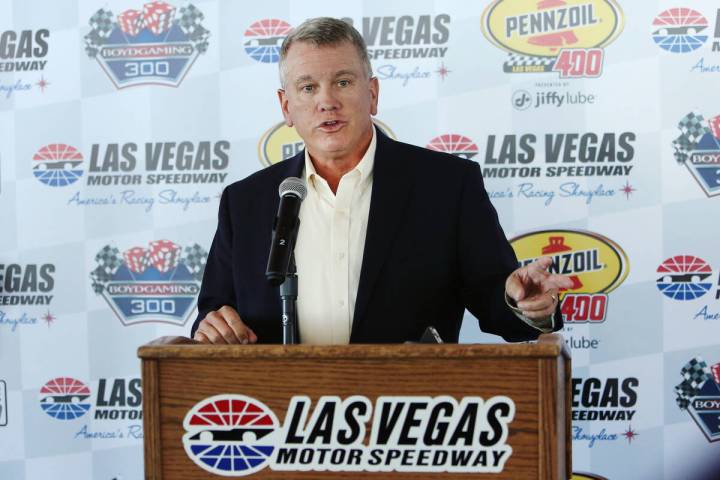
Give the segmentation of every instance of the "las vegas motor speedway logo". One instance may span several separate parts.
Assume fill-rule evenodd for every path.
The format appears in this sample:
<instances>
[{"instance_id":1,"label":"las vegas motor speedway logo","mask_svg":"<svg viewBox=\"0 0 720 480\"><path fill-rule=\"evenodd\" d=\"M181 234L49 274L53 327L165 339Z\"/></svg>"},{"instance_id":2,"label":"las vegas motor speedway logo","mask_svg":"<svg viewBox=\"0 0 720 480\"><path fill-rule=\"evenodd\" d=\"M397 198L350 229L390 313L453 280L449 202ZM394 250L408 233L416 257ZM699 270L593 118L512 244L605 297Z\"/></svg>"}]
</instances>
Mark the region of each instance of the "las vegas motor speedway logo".
<instances>
[{"instance_id":1,"label":"las vegas motor speedway logo","mask_svg":"<svg viewBox=\"0 0 720 480\"><path fill-rule=\"evenodd\" d=\"M681 134L673 141L674 157L679 165L685 165L689 171L708 197L720 195L720 114L707 121L700 112L690 112L677 124Z\"/></svg>"},{"instance_id":2,"label":"las vegas motor speedway logo","mask_svg":"<svg viewBox=\"0 0 720 480\"><path fill-rule=\"evenodd\" d=\"M204 17L203 13L191 3L178 9L162 0L143 4L142 10L129 9L116 16L111 10L102 8L90 17L89 23L92 29L84 38L86 54L95 59L118 88L147 84L156 84L176 87L180 84L199 54L207 51L210 33L201 23Z\"/></svg>"},{"instance_id":3,"label":"las vegas motor speedway logo","mask_svg":"<svg viewBox=\"0 0 720 480\"><path fill-rule=\"evenodd\" d=\"M448 396L379 396L374 404L366 397L357 395L342 399L336 396L320 396L311 414L311 399L306 396L295 396L290 399L285 420L281 425L273 411L260 401L244 395L223 394L207 398L197 403L185 416L183 442L186 453L195 464L207 471L222 476L247 476L267 467L276 471L460 472L491 473L502 472L506 461L512 454L512 447L506 444L509 423L515 418L515 404L509 397L497 396L485 400L479 397L464 397L460 401Z\"/></svg>"},{"instance_id":4,"label":"las vegas motor speedway logo","mask_svg":"<svg viewBox=\"0 0 720 480\"><path fill-rule=\"evenodd\" d=\"M246 29L245 34L246 40L244 44L244 49L248 56L257 61L263 63L277 63L280 58L280 47L284 38L292 31L292 26L283 20L277 19L263 19L255 22Z\"/></svg>"},{"instance_id":5,"label":"las vegas motor speedway logo","mask_svg":"<svg viewBox=\"0 0 720 480\"><path fill-rule=\"evenodd\" d=\"M695 357L684 365L680 372L683 378L682 382L675 387L676 401L680 409L688 412L710 442L720 441L720 362L711 367L700 357Z\"/></svg>"},{"instance_id":6,"label":"las vegas motor speedway logo","mask_svg":"<svg viewBox=\"0 0 720 480\"><path fill-rule=\"evenodd\" d=\"M139 247L130 248L121 254L117 248L107 245L100 250L95 258L97 266L90 274L94 291L103 297L122 323L126 326L144 322L161 322L181 326L185 324L195 305L208 254L203 248L196 244L184 248L168 240L150 241L149 248Z\"/></svg>"},{"instance_id":7,"label":"las vegas motor speedway logo","mask_svg":"<svg viewBox=\"0 0 720 480\"><path fill-rule=\"evenodd\" d=\"M597 77L601 75L604 61L604 48L615 40L623 30L624 20L620 6L613 0L495 0L484 11L482 17L483 34L493 45L509 53L503 70L508 73L532 73L557 72L561 78Z\"/></svg>"},{"instance_id":8,"label":"las vegas motor speedway logo","mask_svg":"<svg viewBox=\"0 0 720 480\"><path fill-rule=\"evenodd\" d=\"M629 259L620 246L611 240L596 233L570 230L549 230L530 233L513 238L510 242L521 265L527 265L542 256L551 256L554 262L549 269L550 272L570 276L574 286L561 292L561 312L567 324L582 323L597 324L605 321L608 307L608 293L621 285L629 273Z\"/></svg>"}]
</instances>

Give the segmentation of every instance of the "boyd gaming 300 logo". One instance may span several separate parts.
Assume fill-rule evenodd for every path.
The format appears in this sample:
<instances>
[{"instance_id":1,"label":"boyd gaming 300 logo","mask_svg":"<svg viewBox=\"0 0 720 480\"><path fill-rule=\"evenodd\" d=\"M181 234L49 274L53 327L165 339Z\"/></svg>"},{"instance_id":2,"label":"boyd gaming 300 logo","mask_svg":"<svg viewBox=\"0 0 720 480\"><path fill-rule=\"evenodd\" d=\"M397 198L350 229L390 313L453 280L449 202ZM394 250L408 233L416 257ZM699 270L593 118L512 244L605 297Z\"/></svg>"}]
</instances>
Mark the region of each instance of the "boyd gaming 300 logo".
<instances>
[{"instance_id":1,"label":"boyd gaming 300 logo","mask_svg":"<svg viewBox=\"0 0 720 480\"><path fill-rule=\"evenodd\" d=\"M710 368L701 357L693 357L681 370L683 381L675 387L677 397L676 401L680 409L688 412L705 435L708 441L712 442L720 440L720 362Z\"/></svg>"},{"instance_id":2,"label":"boyd gaming 300 logo","mask_svg":"<svg viewBox=\"0 0 720 480\"><path fill-rule=\"evenodd\" d=\"M98 266L90 274L94 291L104 298L120 320L126 326L143 322L163 322L181 326L185 324L194 307L207 258L207 252L197 244L184 248L168 240L150 241L149 248L137 247L131 248L120 254L118 249L109 245L102 248L95 257Z\"/></svg>"},{"instance_id":3,"label":"boyd gaming 300 logo","mask_svg":"<svg viewBox=\"0 0 720 480\"><path fill-rule=\"evenodd\" d=\"M706 30L708 26L708 21L701 13L689 8L671 8L660 13L652 22L652 37L654 41L660 48L673 53L685 53L693 51L701 47L706 41L708 37Z\"/></svg>"},{"instance_id":4,"label":"boyd gaming 300 logo","mask_svg":"<svg viewBox=\"0 0 720 480\"><path fill-rule=\"evenodd\" d=\"M249 26L245 33L245 41L244 45L245 51L252 59L262 63L275 63L279 62L280 56L280 47L285 37L289 34L292 29L291 25L283 20L275 19L264 19L255 22Z\"/></svg>"},{"instance_id":5,"label":"boyd gaming 300 logo","mask_svg":"<svg viewBox=\"0 0 720 480\"><path fill-rule=\"evenodd\" d=\"M504 72L509 73L532 73L557 72L561 78L597 77L601 75L604 59L604 47L613 42L623 30L624 22L622 11L615 0L495 0L484 11L482 17L482 27L485 37L497 47L507 52L508 57L504 64Z\"/></svg>"},{"instance_id":6,"label":"boyd gaming 300 logo","mask_svg":"<svg viewBox=\"0 0 720 480\"><path fill-rule=\"evenodd\" d=\"M65 144L49 144L39 149L33 156L33 175L40 181L48 186L57 187L63 187L74 183L82 176L83 172L82 166L83 160L82 154L75 147Z\"/></svg>"},{"instance_id":7,"label":"boyd gaming 300 logo","mask_svg":"<svg viewBox=\"0 0 720 480\"><path fill-rule=\"evenodd\" d=\"M148 84L156 84L177 87L181 82L200 53L206 53L210 32L202 26L203 14L198 8L191 4L178 8L159 0L143 4L142 10L128 9L116 17L110 9L101 9L91 16L89 23L93 30L85 36L85 50L90 58L95 58L117 88Z\"/></svg>"},{"instance_id":8,"label":"boyd gaming 300 logo","mask_svg":"<svg viewBox=\"0 0 720 480\"><path fill-rule=\"evenodd\" d=\"M40 405L43 411L53 418L60 420L72 420L83 416L90 410L91 404L88 400L91 394L90 389L82 382L73 378L67 377L59 377L49 381L40 389L39 396Z\"/></svg>"},{"instance_id":9,"label":"boyd gaming 300 logo","mask_svg":"<svg viewBox=\"0 0 720 480\"><path fill-rule=\"evenodd\" d=\"M708 197L720 194L720 114L707 121L699 112L690 112L679 122L678 127L681 133L673 142L674 154L675 159L679 165L685 165Z\"/></svg>"}]
</instances>

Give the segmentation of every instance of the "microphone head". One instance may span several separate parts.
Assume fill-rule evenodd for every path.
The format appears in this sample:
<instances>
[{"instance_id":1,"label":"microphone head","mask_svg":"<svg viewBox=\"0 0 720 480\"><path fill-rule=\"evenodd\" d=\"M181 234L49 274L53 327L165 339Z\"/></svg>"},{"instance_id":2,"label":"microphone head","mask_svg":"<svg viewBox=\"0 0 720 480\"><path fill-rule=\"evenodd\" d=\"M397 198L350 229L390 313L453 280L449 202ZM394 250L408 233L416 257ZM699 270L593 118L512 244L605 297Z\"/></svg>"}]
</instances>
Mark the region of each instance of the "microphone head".
<instances>
[{"instance_id":1,"label":"microphone head","mask_svg":"<svg viewBox=\"0 0 720 480\"><path fill-rule=\"evenodd\" d=\"M282 181L279 187L279 195L281 198L287 195L293 195L297 197L302 201L306 196L307 191L306 186L304 180L297 177L288 177Z\"/></svg>"}]
</instances>

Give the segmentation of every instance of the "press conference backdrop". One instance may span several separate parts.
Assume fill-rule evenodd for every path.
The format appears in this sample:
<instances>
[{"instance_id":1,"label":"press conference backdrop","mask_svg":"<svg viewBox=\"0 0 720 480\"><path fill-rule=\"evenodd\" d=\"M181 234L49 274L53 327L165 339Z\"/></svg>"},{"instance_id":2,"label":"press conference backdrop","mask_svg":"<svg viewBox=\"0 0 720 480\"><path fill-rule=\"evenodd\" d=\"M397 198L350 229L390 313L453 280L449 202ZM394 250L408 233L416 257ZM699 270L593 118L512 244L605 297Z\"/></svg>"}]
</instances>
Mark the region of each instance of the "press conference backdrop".
<instances>
[{"instance_id":1,"label":"press conference backdrop","mask_svg":"<svg viewBox=\"0 0 720 480\"><path fill-rule=\"evenodd\" d=\"M137 347L161 335L187 335L195 313L196 297L215 227L219 196L226 185L294 154L304 146L295 131L284 126L276 98L278 50L283 37L306 18L329 15L349 20L364 35L381 89L377 125L398 140L472 159L482 167L487 190L521 262L551 254L557 270L573 277L574 285L561 299L566 325L562 333L573 353L573 470L612 479L707 479L720 477L720 253L717 242L720 207L720 11L716 2L568 0L362 2L194 0L190 3L132 0L35 1L1 0L0 35L0 479L135 479L143 477L141 390ZM462 328L462 342L501 342L480 332L469 314Z\"/></svg>"}]
</instances>

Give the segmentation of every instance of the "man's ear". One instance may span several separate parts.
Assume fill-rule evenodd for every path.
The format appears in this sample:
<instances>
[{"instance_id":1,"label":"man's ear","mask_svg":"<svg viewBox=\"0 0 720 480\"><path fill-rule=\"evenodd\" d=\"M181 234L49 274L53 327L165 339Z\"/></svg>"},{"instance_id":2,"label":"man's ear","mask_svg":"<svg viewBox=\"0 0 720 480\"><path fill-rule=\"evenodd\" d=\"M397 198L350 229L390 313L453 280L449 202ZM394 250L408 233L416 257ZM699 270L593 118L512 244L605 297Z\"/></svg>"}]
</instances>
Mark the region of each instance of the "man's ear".
<instances>
[{"instance_id":1,"label":"man's ear","mask_svg":"<svg viewBox=\"0 0 720 480\"><path fill-rule=\"evenodd\" d=\"M369 80L370 84L370 90L372 98L371 108L371 112L370 112L373 116L377 114L377 109L379 97L379 82L377 77L373 77Z\"/></svg>"},{"instance_id":2,"label":"man's ear","mask_svg":"<svg viewBox=\"0 0 720 480\"><path fill-rule=\"evenodd\" d=\"M284 89L277 89L278 98L280 103L282 113L285 120L285 124L289 127L293 127L293 122L292 122L288 108L288 99L287 94Z\"/></svg>"}]
</instances>

